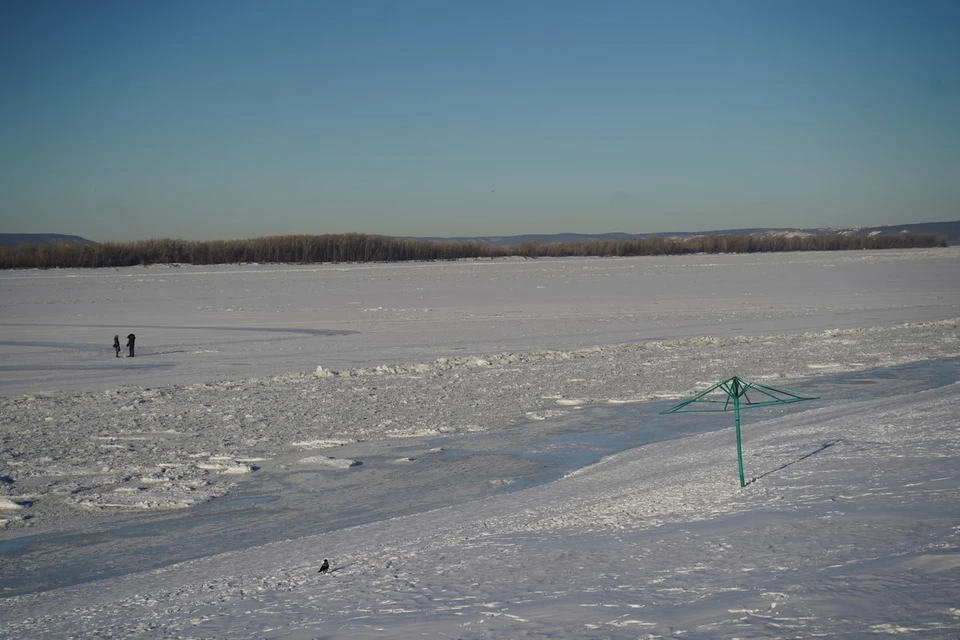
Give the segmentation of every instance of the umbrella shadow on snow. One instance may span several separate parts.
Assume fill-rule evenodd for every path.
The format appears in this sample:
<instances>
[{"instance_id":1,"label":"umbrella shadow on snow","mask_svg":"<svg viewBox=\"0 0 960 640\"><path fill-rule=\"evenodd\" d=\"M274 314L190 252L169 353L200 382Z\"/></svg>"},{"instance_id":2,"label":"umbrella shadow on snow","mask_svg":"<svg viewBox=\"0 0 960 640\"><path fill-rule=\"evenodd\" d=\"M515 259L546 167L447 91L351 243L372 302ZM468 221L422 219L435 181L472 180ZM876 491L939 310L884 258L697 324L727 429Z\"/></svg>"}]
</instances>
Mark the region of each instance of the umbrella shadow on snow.
<instances>
[{"instance_id":1,"label":"umbrella shadow on snow","mask_svg":"<svg viewBox=\"0 0 960 640\"><path fill-rule=\"evenodd\" d=\"M793 465L803 461L813 456L818 454L831 447L842 442L840 438L824 442L816 449L795 460L789 462L781 466L763 473L750 479L745 485L754 484L764 477L783 470Z\"/></svg>"}]
</instances>

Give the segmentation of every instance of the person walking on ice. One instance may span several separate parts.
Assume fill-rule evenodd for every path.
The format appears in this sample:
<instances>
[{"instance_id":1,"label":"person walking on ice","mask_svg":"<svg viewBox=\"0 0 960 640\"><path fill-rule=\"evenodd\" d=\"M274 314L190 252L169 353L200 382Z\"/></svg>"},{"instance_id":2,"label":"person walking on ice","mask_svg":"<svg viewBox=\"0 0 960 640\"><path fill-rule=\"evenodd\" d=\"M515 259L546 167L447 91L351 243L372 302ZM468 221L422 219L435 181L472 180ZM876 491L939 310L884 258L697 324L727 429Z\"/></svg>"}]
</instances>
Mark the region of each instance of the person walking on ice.
<instances>
[{"instance_id":1,"label":"person walking on ice","mask_svg":"<svg viewBox=\"0 0 960 640\"><path fill-rule=\"evenodd\" d=\"M128 357L134 357L135 334L132 333L127 336L127 341L126 345L129 350Z\"/></svg>"},{"instance_id":2,"label":"person walking on ice","mask_svg":"<svg viewBox=\"0 0 960 640\"><path fill-rule=\"evenodd\" d=\"M113 347L114 347L116 353L116 357L119 358L120 357L120 353L121 347L118 335L115 335L113 343Z\"/></svg>"}]
</instances>

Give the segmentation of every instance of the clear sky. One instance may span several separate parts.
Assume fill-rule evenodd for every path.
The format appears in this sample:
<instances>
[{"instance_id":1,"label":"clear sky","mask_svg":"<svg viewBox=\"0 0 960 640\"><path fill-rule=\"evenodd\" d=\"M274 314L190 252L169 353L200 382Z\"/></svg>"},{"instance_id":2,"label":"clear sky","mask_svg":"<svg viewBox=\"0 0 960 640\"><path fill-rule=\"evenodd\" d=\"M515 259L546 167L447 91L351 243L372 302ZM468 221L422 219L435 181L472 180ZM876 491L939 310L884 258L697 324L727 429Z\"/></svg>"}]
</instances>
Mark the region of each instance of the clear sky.
<instances>
[{"instance_id":1,"label":"clear sky","mask_svg":"<svg viewBox=\"0 0 960 640\"><path fill-rule=\"evenodd\" d=\"M0 5L0 232L70 233L101 241L165 237L212 239L295 233L355 232L413 236L511 235L519 233L692 231L723 228L892 224L960 219L960 1L747 0L582 0L223 0L103 1L1 0Z\"/></svg>"}]
</instances>

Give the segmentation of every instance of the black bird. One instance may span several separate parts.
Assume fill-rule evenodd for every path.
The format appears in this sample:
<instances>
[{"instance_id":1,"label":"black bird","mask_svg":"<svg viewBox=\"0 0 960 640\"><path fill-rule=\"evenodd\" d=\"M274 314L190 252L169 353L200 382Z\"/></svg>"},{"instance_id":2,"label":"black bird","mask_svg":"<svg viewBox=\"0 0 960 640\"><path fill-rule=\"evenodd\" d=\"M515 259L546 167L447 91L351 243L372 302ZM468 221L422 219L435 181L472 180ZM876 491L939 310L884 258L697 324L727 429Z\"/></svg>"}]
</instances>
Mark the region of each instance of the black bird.
<instances>
[{"instance_id":1,"label":"black bird","mask_svg":"<svg viewBox=\"0 0 960 640\"><path fill-rule=\"evenodd\" d=\"M325 558L318 572L319 573L326 573L329 569L329 561Z\"/></svg>"}]
</instances>

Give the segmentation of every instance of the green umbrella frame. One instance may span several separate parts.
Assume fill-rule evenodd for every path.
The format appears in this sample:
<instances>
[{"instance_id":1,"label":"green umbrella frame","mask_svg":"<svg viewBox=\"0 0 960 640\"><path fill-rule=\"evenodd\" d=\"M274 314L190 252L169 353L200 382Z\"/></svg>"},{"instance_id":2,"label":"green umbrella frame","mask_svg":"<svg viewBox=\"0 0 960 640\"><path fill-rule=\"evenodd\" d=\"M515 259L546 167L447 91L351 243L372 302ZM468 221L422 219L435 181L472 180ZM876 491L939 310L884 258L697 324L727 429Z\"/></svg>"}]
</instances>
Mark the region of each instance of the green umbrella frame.
<instances>
[{"instance_id":1,"label":"green umbrella frame","mask_svg":"<svg viewBox=\"0 0 960 640\"><path fill-rule=\"evenodd\" d=\"M745 487L742 457L740 418L740 409L779 405L818 399L819 397L807 396L791 391L746 381L736 376L733 376L716 384L673 407L660 413L663 414L686 413L700 412L704 413L733 411L735 415L736 437L739 478L741 487Z\"/></svg>"}]
</instances>

